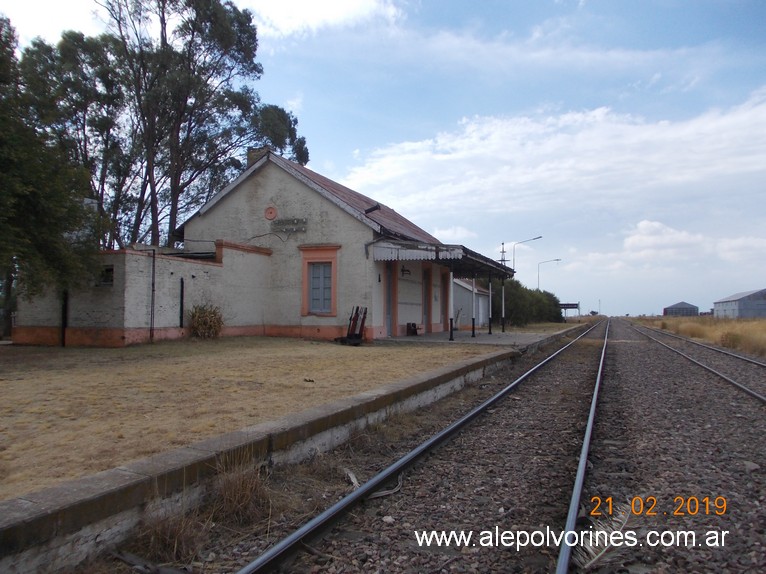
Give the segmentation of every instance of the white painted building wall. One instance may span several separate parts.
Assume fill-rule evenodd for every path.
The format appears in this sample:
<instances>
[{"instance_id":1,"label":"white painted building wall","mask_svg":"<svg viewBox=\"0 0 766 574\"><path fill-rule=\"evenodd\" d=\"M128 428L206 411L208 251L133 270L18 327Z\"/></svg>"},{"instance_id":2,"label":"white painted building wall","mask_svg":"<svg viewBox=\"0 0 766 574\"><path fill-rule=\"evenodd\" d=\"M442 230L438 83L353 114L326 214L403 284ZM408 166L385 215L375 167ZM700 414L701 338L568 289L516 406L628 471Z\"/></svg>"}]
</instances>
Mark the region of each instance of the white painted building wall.
<instances>
[{"instance_id":1,"label":"white painted building wall","mask_svg":"<svg viewBox=\"0 0 766 574\"><path fill-rule=\"evenodd\" d=\"M423 297L422 274L422 266L420 262L410 261L397 262L397 272L399 273L398 314L399 323L411 323L422 324L422 301ZM401 268L403 267L411 273L402 275Z\"/></svg>"},{"instance_id":2,"label":"white painted building wall","mask_svg":"<svg viewBox=\"0 0 766 574\"><path fill-rule=\"evenodd\" d=\"M113 283L96 282L69 292L67 308L67 327L78 332L67 336L67 341L79 344L114 344L127 338L131 342L147 340L151 337L164 338L162 330L178 330L189 325L189 313L194 305L220 301L219 293L230 292L221 308L227 325L250 325L259 315L250 303L246 291L254 291L261 300L266 292L265 280L268 275L268 257L262 254L246 253L233 249L224 249L222 264L209 261L198 261L158 254L152 256L151 248L106 252L101 255L102 264L113 268ZM61 294L50 291L32 301L20 301L16 326L23 330L48 329L48 339L60 337L58 330L63 323ZM154 275L154 296L152 299L152 279ZM183 278L183 301L181 295L181 282Z\"/></svg>"}]
</instances>

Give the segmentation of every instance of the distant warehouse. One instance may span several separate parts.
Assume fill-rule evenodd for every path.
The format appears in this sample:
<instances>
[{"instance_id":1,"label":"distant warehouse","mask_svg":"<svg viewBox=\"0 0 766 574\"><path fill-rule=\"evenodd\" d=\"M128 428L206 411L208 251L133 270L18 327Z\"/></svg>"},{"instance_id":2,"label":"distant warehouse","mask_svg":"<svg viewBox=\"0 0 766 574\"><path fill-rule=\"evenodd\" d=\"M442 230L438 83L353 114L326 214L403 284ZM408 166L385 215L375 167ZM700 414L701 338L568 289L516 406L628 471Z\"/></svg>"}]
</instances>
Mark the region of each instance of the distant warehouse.
<instances>
[{"instance_id":1,"label":"distant warehouse","mask_svg":"<svg viewBox=\"0 0 766 574\"><path fill-rule=\"evenodd\" d=\"M699 316L699 308L691 304L682 301L663 309L663 316Z\"/></svg>"},{"instance_id":2,"label":"distant warehouse","mask_svg":"<svg viewBox=\"0 0 766 574\"><path fill-rule=\"evenodd\" d=\"M766 289L757 290L738 293L714 302L714 317L719 318L766 318Z\"/></svg>"}]
</instances>

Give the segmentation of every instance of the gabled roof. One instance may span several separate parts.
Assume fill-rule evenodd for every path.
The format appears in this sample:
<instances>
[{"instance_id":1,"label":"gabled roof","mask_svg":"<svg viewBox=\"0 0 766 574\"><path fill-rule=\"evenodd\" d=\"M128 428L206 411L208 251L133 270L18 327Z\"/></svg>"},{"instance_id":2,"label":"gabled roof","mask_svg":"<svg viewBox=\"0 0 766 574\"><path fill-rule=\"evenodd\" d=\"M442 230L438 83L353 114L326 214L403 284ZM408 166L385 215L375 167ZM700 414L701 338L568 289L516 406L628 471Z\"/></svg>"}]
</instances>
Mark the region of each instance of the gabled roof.
<instances>
[{"instance_id":1,"label":"gabled roof","mask_svg":"<svg viewBox=\"0 0 766 574\"><path fill-rule=\"evenodd\" d=\"M665 308L668 309L693 308L697 309L698 307L683 301Z\"/></svg>"},{"instance_id":2,"label":"gabled roof","mask_svg":"<svg viewBox=\"0 0 766 574\"><path fill-rule=\"evenodd\" d=\"M392 209L364 195L344 186L297 163L288 160L269 150L264 150L254 157L255 161L238 177L222 190L213 196L197 213L204 214L245 180L269 163L276 165L317 192L337 206L382 235L394 238L438 244L440 241Z\"/></svg>"},{"instance_id":3,"label":"gabled roof","mask_svg":"<svg viewBox=\"0 0 766 574\"><path fill-rule=\"evenodd\" d=\"M380 234L394 236L412 240L440 244L439 240L389 207L355 191L297 164L292 164L293 168L305 175L309 180L325 189L347 204L365 215L367 219L376 222L380 227Z\"/></svg>"},{"instance_id":4,"label":"gabled roof","mask_svg":"<svg viewBox=\"0 0 766 574\"><path fill-rule=\"evenodd\" d=\"M351 216L367 225L380 235L381 243L374 246L373 259L378 260L439 260L442 264L447 265L455 272L470 276L487 271L511 278L515 272L511 269L462 246L442 244L439 240L389 207L294 162L287 160L266 147L249 154L250 165L244 172L223 189L214 195L195 215L202 215L207 212L248 178L270 163L280 168L297 179ZM178 229L181 237L185 222Z\"/></svg>"},{"instance_id":5,"label":"gabled roof","mask_svg":"<svg viewBox=\"0 0 766 574\"><path fill-rule=\"evenodd\" d=\"M716 301L713 303L721 303L741 300L747 297L764 292L766 293L766 289L758 289L749 291L737 293Z\"/></svg>"}]
</instances>

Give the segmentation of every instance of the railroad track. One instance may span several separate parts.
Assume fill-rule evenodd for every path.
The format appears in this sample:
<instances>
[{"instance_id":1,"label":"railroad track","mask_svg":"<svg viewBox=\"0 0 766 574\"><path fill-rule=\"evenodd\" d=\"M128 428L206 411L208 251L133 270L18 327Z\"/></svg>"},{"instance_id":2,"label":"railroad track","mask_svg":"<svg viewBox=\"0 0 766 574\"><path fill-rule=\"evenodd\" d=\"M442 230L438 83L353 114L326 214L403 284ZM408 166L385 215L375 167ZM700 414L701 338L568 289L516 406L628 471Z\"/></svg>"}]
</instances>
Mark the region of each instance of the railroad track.
<instances>
[{"instance_id":1,"label":"railroad track","mask_svg":"<svg viewBox=\"0 0 766 574\"><path fill-rule=\"evenodd\" d=\"M569 498L582 447L583 432L589 413L594 385L604 354L605 325L600 325L507 385L503 390L424 443L371 480L241 569L240 574L270 571L290 559L289 571L391 571L438 572L475 563L479 571L551 571L557 560L558 547L542 549L537 544L515 548L509 556L507 538L516 531L537 532L543 523L562 532L568 512L564 501ZM470 532L476 538L457 551L449 547L417 543L415 532L425 537L430 532ZM369 496L395 479L404 485L390 496L369 500ZM314 533L332 526L332 532L313 543ZM297 549L310 551L295 557ZM342 513L348 514L341 522L336 522ZM509 570L509 557L515 565Z\"/></svg>"},{"instance_id":2,"label":"railroad track","mask_svg":"<svg viewBox=\"0 0 766 574\"><path fill-rule=\"evenodd\" d=\"M659 344L678 353L699 366L718 375L723 379L762 402L766 402L766 363L725 349L706 344L661 330L642 326L630 325L637 331Z\"/></svg>"},{"instance_id":3,"label":"railroad track","mask_svg":"<svg viewBox=\"0 0 766 574\"><path fill-rule=\"evenodd\" d=\"M399 453L382 468L350 447L334 460L330 454L323 464L361 478L362 484L347 496L336 496L343 488L312 492L308 496L340 500L279 541L265 540L262 529L238 534L235 550L225 550L222 542L199 571L207 573L304 572L631 572L766 572L766 409L763 403L699 365L704 357L695 354L695 364L618 319L598 326L536 365L529 364L522 375L515 366L476 386L501 389L499 393L451 419L457 422L417 446L385 445ZM727 368L725 376L749 387L764 381L759 366ZM715 371L725 369L718 357Z\"/></svg>"},{"instance_id":4,"label":"railroad track","mask_svg":"<svg viewBox=\"0 0 766 574\"><path fill-rule=\"evenodd\" d=\"M664 337L631 327L625 320L612 321L613 335L606 367L607 372L589 458L590 465L582 497L585 513L590 522L632 533L636 543L593 547L592 557L605 550L593 566L594 571L687 572L766 572L766 439L766 409L763 402L741 388L756 389L764 380L763 367L677 340L669 345ZM675 347L683 346L683 358Z\"/></svg>"}]
</instances>

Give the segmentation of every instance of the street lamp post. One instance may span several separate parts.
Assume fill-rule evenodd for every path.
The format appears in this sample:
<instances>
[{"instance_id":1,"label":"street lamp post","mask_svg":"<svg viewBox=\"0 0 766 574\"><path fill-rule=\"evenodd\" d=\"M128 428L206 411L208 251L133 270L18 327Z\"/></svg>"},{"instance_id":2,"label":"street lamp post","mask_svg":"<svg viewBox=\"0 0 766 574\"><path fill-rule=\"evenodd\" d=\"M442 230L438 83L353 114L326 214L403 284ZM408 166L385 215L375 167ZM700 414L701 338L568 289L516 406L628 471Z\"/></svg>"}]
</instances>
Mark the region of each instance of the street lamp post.
<instances>
[{"instance_id":1,"label":"street lamp post","mask_svg":"<svg viewBox=\"0 0 766 574\"><path fill-rule=\"evenodd\" d=\"M515 269L515 247L518 243L519 244L540 239L542 238L542 236L539 236L525 240L517 242L512 243L512 269L516 270Z\"/></svg>"},{"instance_id":2,"label":"street lamp post","mask_svg":"<svg viewBox=\"0 0 766 574\"><path fill-rule=\"evenodd\" d=\"M502 288L501 293L501 328L502 332L505 332L505 294L504 277L501 281ZM512 242L512 264L511 269L513 269L515 274L515 246L518 244L541 239L543 236L539 236L517 242ZM506 265L504 241L501 245L501 257L500 262L504 265Z\"/></svg>"},{"instance_id":3,"label":"street lamp post","mask_svg":"<svg viewBox=\"0 0 766 574\"><path fill-rule=\"evenodd\" d=\"M559 262L562 260L559 258L555 258L557 259L553 259L544 261L538 263L538 269L537 286L538 291L540 288L540 265L550 262Z\"/></svg>"}]
</instances>

